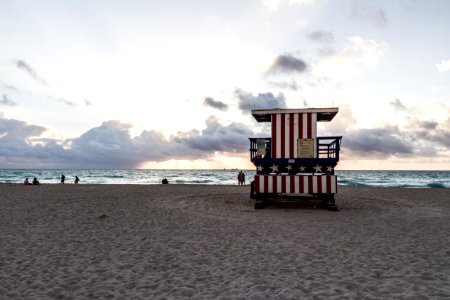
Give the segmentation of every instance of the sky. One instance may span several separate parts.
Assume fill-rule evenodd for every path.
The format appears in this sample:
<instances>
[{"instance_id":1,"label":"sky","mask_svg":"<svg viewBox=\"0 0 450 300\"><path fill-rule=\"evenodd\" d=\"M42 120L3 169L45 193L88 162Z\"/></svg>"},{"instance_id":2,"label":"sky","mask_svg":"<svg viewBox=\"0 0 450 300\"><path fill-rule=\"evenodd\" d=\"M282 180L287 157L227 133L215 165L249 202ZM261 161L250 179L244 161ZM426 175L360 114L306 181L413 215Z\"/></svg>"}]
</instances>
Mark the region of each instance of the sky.
<instances>
[{"instance_id":1,"label":"sky","mask_svg":"<svg viewBox=\"0 0 450 300\"><path fill-rule=\"evenodd\" d=\"M269 124L255 122L250 109L276 108L339 107L339 112L332 122L319 122L318 136L343 136L338 169L450 170L450 1L378 0L195 0L154 1L150 0L0 1L0 168L162 168L254 168L249 159L249 137L270 137Z\"/></svg>"}]
</instances>

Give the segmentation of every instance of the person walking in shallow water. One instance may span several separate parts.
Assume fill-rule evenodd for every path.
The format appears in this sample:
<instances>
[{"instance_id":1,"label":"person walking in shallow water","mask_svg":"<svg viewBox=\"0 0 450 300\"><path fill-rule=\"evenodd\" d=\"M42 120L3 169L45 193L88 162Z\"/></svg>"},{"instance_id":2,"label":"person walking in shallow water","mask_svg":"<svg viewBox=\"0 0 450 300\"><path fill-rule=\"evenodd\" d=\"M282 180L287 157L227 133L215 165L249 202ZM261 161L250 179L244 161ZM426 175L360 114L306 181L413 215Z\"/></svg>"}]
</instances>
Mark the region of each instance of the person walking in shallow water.
<instances>
[{"instance_id":1,"label":"person walking in shallow water","mask_svg":"<svg viewBox=\"0 0 450 300\"><path fill-rule=\"evenodd\" d=\"M79 176L75 176L75 182L73 183L78 184L78 182L81 180L77 177Z\"/></svg>"},{"instance_id":2,"label":"person walking in shallow water","mask_svg":"<svg viewBox=\"0 0 450 300\"><path fill-rule=\"evenodd\" d=\"M61 184L64 184L65 181L65 177L63 173L61 176Z\"/></svg>"}]
</instances>

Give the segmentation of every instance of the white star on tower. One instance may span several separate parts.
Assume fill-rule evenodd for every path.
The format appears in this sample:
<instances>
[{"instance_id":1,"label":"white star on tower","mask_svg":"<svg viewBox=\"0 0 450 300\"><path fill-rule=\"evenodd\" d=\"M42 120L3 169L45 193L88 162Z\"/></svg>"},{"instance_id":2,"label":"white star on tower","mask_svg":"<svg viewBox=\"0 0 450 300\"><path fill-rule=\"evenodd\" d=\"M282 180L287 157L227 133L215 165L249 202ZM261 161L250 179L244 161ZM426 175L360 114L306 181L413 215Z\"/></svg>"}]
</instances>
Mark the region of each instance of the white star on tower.
<instances>
[{"instance_id":1,"label":"white star on tower","mask_svg":"<svg viewBox=\"0 0 450 300\"><path fill-rule=\"evenodd\" d=\"M331 173L333 171L333 167L329 166L327 166L327 172Z\"/></svg>"},{"instance_id":2,"label":"white star on tower","mask_svg":"<svg viewBox=\"0 0 450 300\"><path fill-rule=\"evenodd\" d=\"M305 167L304 166L300 166L299 170L301 171L299 172L305 172Z\"/></svg>"},{"instance_id":3,"label":"white star on tower","mask_svg":"<svg viewBox=\"0 0 450 300\"><path fill-rule=\"evenodd\" d=\"M316 170L314 171L318 173L320 172L321 174L322 170L322 166L319 166L318 164L314 167L312 167Z\"/></svg>"},{"instance_id":4,"label":"white star on tower","mask_svg":"<svg viewBox=\"0 0 450 300\"><path fill-rule=\"evenodd\" d=\"M257 167L257 171L260 172L262 172L263 168L261 165L258 165Z\"/></svg>"},{"instance_id":5,"label":"white star on tower","mask_svg":"<svg viewBox=\"0 0 450 300\"><path fill-rule=\"evenodd\" d=\"M292 170L292 166L290 165L289 165L286 167L288 171Z\"/></svg>"},{"instance_id":6,"label":"white star on tower","mask_svg":"<svg viewBox=\"0 0 450 300\"><path fill-rule=\"evenodd\" d=\"M278 166L274 164L273 165L271 168L273 173L278 171Z\"/></svg>"}]
</instances>

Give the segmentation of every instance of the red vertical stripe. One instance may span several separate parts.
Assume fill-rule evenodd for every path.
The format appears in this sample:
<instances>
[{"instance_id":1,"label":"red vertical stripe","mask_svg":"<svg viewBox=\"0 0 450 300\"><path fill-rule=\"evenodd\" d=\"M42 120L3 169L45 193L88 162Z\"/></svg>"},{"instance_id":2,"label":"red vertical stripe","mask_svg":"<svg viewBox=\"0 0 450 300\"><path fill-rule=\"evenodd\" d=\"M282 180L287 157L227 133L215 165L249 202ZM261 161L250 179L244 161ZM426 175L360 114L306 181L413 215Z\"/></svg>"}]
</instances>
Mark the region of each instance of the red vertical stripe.
<instances>
[{"instance_id":1,"label":"red vertical stripe","mask_svg":"<svg viewBox=\"0 0 450 300\"><path fill-rule=\"evenodd\" d=\"M282 193L286 193L286 176L282 176L281 178L282 182Z\"/></svg>"},{"instance_id":2,"label":"red vertical stripe","mask_svg":"<svg viewBox=\"0 0 450 300\"><path fill-rule=\"evenodd\" d=\"M269 179L268 177L270 176L267 175L262 176L264 177L264 193L267 193L268 191L268 179Z\"/></svg>"},{"instance_id":3,"label":"red vertical stripe","mask_svg":"<svg viewBox=\"0 0 450 300\"><path fill-rule=\"evenodd\" d=\"M271 150L271 154L272 158L275 158L276 156L276 150L277 130L276 125L277 127L276 120L276 114L272 114L271 121L272 133Z\"/></svg>"},{"instance_id":4,"label":"red vertical stripe","mask_svg":"<svg viewBox=\"0 0 450 300\"><path fill-rule=\"evenodd\" d=\"M331 193L331 177L330 175L326 175L326 181L327 193Z\"/></svg>"},{"instance_id":5,"label":"red vertical stripe","mask_svg":"<svg viewBox=\"0 0 450 300\"><path fill-rule=\"evenodd\" d=\"M290 113L289 118L290 116L289 123L289 127L290 133L289 131L290 136L289 137L289 157L287 158L294 158L294 146L296 141L294 141L294 129L295 131L294 124L294 114L292 113Z\"/></svg>"},{"instance_id":6,"label":"red vertical stripe","mask_svg":"<svg viewBox=\"0 0 450 300\"><path fill-rule=\"evenodd\" d=\"M312 176L308 176L308 187L309 193L313 193L313 183Z\"/></svg>"},{"instance_id":7,"label":"red vertical stripe","mask_svg":"<svg viewBox=\"0 0 450 300\"><path fill-rule=\"evenodd\" d=\"M259 176L255 176L254 179L254 190L255 192L259 192Z\"/></svg>"},{"instance_id":8,"label":"red vertical stripe","mask_svg":"<svg viewBox=\"0 0 450 300\"><path fill-rule=\"evenodd\" d=\"M281 125L280 123L281 129L280 135L281 133L281 149L280 158L285 158L285 150L286 152L285 145L285 128L286 130L285 122L285 118L286 114L281 114Z\"/></svg>"},{"instance_id":9,"label":"red vertical stripe","mask_svg":"<svg viewBox=\"0 0 450 300\"><path fill-rule=\"evenodd\" d=\"M311 113L307 113L307 138L312 138L312 118Z\"/></svg>"},{"instance_id":10,"label":"red vertical stripe","mask_svg":"<svg viewBox=\"0 0 450 300\"><path fill-rule=\"evenodd\" d=\"M305 114L299 113L298 120L298 130L299 134L298 135L299 139L305 138L303 136L303 115Z\"/></svg>"}]
</instances>

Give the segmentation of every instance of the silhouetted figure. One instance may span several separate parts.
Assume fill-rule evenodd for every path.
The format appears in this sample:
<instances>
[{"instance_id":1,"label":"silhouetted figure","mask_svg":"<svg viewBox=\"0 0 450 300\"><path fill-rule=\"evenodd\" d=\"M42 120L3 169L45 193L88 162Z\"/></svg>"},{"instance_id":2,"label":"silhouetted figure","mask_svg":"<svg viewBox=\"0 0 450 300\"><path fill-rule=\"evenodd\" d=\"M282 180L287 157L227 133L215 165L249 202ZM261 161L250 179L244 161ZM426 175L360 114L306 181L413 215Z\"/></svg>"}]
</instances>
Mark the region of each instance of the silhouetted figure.
<instances>
[{"instance_id":1,"label":"silhouetted figure","mask_svg":"<svg viewBox=\"0 0 450 300\"><path fill-rule=\"evenodd\" d=\"M32 182L33 185L39 185L40 183L37 179L36 177L35 177Z\"/></svg>"},{"instance_id":2,"label":"silhouetted figure","mask_svg":"<svg viewBox=\"0 0 450 300\"><path fill-rule=\"evenodd\" d=\"M31 185L31 184L28 179L29 178L26 178L23 184L26 185Z\"/></svg>"},{"instance_id":3,"label":"silhouetted figure","mask_svg":"<svg viewBox=\"0 0 450 300\"><path fill-rule=\"evenodd\" d=\"M76 177L75 175L75 184L79 184L78 183L80 180L77 175Z\"/></svg>"},{"instance_id":4,"label":"silhouetted figure","mask_svg":"<svg viewBox=\"0 0 450 300\"><path fill-rule=\"evenodd\" d=\"M62 173L61 178L61 182L63 185L65 181L65 177Z\"/></svg>"},{"instance_id":5,"label":"silhouetted figure","mask_svg":"<svg viewBox=\"0 0 450 300\"><path fill-rule=\"evenodd\" d=\"M165 177L162 181L162 184L168 184L169 183L167 179Z\"/></svg>"},{"instance_id":6,"label":"silhouetted figure","mask_svg":"<svg viewBox=\"0 0 450 300\"><path fill-rule=\"evenodd\" d=\"M243 173L242 171L239 171L237 178L238 180L238 185L242 185Z\"/></svg>"}]
</instances>

